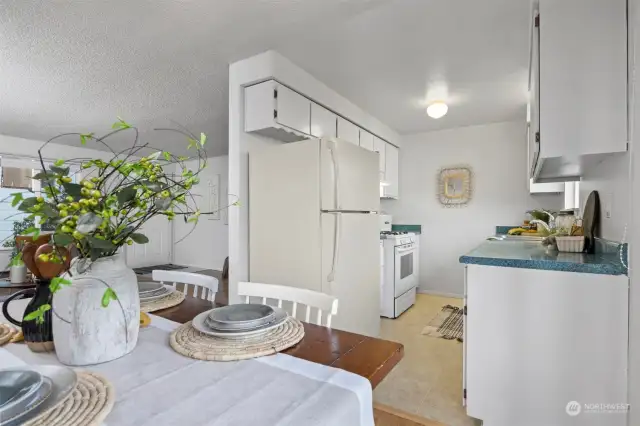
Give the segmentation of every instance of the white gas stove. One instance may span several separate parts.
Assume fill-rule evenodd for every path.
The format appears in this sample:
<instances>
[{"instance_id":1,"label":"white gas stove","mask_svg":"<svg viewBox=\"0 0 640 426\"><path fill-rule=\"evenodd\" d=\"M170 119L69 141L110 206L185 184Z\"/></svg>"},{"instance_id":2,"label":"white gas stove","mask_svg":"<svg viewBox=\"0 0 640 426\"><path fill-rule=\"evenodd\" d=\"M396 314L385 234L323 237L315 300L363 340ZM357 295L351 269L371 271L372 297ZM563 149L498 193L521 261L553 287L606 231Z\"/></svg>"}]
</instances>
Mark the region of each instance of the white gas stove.
<instances>
[{"instance_id":1,"label":"white gas stove","mask_svg":"<svg viewBox=\"0 0 640 426\"><path fill-rule=\"evenodd\" d=\"M418 284L419 247L417 234L402 232L393 232L389 230L381 230L381 260L382 266L381 271L381 316L395 319L415 303L416 291Z\"/></svg>"}]
</instances>

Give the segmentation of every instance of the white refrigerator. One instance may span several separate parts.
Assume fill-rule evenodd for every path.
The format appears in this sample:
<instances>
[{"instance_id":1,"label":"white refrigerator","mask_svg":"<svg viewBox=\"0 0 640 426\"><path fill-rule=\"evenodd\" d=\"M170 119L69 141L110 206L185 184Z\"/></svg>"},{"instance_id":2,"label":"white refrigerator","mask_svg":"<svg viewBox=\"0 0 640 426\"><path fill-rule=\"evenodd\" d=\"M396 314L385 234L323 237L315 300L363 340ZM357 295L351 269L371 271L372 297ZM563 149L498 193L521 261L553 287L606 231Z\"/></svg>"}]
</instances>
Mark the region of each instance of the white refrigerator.
<instances>
[{"instance_id":1,"label":"white refrigerator","mask_svg":"<svg viewBox=\"0 0 640 426\"><path fill-rule=\"evenodd\" d=\"M379 224L379 189L378 154L347 142L335 139L313 139L305 141L267 147L249 154L249 272L251 282L285 285L313 290L336 296L339 301L338 315L332 319L332 327L371 336L378 336L380 327L379 309L380 305Z\"/></svg>"}]
</instances>

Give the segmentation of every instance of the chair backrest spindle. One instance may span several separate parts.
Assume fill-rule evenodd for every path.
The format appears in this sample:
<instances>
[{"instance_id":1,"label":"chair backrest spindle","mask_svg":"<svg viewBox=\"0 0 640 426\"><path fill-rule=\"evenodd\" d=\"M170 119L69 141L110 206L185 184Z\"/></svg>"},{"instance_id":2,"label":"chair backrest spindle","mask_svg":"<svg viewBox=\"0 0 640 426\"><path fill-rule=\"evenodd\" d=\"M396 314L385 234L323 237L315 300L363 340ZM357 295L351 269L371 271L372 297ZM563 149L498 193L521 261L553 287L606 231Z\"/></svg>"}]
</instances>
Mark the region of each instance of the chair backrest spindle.
<instances>
[{"instance_id":1,"label":"chair backrest spindle","mask_svg":"<svg viewBox=\"0 0 640 426\"><path fill-rule=\"evenodd\" d=\"M215 294L218 290L218 280L214 277L201 274L177 271L153 270L152 273L152 279L162 284L165 282L171 282L173 287L177 289L179 283L183 285L183 294L188 295L190 285L193 286L193 290L192 294L194 298L200 298L213 301Z\"/></svg>"},{"instance_id":2,"label":"chair backrest spindle","mask_svg":"<svg viewBox=\"0 0 640 426\"><path fill-rule=\"evenodd\" d=\"M305 305L304 321L310 322L312 308L318 310L315 316L316 324L322 325L322 314L326 311L326 326L330 327L332 316L337 314L338 306L338 301L335 297L325 294L306 289L279 285L245 282L238 283L238 294L246 303L250 303L250 297L257 297L262 300L262 304L266 304L267 299L276 299L278 308L282 308L284 301L292 303L292 307L291 316L297 317L298 304Z\"/></svg>"}]
</instances>

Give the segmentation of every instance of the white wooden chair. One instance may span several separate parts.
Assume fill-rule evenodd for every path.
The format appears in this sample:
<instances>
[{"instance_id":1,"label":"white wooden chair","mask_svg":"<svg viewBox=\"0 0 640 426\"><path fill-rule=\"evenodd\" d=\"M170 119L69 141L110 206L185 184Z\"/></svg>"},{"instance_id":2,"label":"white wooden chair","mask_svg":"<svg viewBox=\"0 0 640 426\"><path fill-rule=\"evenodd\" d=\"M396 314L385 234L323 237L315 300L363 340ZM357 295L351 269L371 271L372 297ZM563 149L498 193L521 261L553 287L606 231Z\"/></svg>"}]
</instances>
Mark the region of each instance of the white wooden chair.
<instances>
[{"instance_id":1,"label":"white wooden chair","mask_svg":"<svg viewBox=\"0 0 640 426\"><path fill-rule=\"evenodd\" d=\"M176 271L156 270L152 270L152 279L163 284L170 284L175 288L177 288L177 284L183 284L183 293L187 296L189 287L191 284L193 287L193 297L199 297L202 299L213 301L218 290L218 280L214 277L196 273Z\"/></svg>"},{"instance_id":2,"label":"white wooden chair","mask_svg":"<svg viewBox=\"0 0 640 426\"><path fill-rule=\"evenodd\" d=\"M312 308L317 309L316 319L315 324L322 325L330 328L332 316L338 314L338 299L332 296L310 290L286 286L269 284L245 282L240 282L238 285L238 294L245 303L250 303L251 297L260 297L262 304L267 304L267 299L273 299L277 300L277 307L282 308L283 302L292 302L292 307L291 316L296 317L298 309L298 303L306 306L304 321L310 322ZM322 318L323 312L327 312L325 324L322 324Z\"/></svg>"}]
</instances>

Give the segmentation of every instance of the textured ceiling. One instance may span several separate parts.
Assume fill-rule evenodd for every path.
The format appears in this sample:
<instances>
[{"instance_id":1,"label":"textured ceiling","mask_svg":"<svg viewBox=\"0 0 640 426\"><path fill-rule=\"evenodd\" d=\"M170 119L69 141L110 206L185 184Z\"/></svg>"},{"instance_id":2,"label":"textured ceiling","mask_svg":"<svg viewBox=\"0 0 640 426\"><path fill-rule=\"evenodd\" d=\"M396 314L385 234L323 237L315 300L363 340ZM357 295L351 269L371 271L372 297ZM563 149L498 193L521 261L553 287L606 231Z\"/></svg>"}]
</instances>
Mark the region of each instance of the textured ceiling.
<instances>
[{"instance_id":1,"label":"textured ceiling","mask_svg":"<svg viewBox=\"0 0 640 426\"><path fill-rule=\"evenodd\" d=\"M148 130L160 126L167 126L173 120L197 132L208 133L209 155L219 155L227 152L228 136L228 63L254 55L307 32L314 23L346 19L384 0L137 0L85 1L57 0L0 0L0 134L43 140L66 131L107 131L118 115L140 127L142 140L178 152L184 145L182 139ZM116 148L125 147L127 141L113 141ZM65 142L72 144L80 143L74 138Z\"/></svg>"},{"instance_id":2,"label":"textured ceiling","mask_svg":"<svg viewBox=\"0 0 640 426\"><path fill-rule=\"evenodd\" d=\"M142 128L141 140L178 153L184 146L182 139L149 131L155 127L166 127L173 120L196 132L207 132L210 156L227 153L228 127L228 63L274 48L352 101L401 133L512 119L524 114L528 44L528 0L249 0L150 0L70 1L0 0L0 134L42 140L66 131L107 131L117 114ZM444 98L451 104L449 115L437 121L425 117L423 104L427 98ZM123 139L114 141L114 148L124 148L128 142ZM68 144L79 144L74 137Z\"/></svg>"},{"instance_id":3,"label":"textured ceiling","mask_svg":"<svg viewBox=\"0 0 640 426\"><path fill-rule=\"evenodd\" d=\"M365 12L349 20L348 24L336 23L322 32L313 32L305 40L277 49L282 53L344 96L401 133L414 133L454 127L526 118L527 84L528 77L530 0L397 0ZM426 115L427 102L441 99L449 103L449 114L436 121Z\"/></svg>"}]
</instances>

